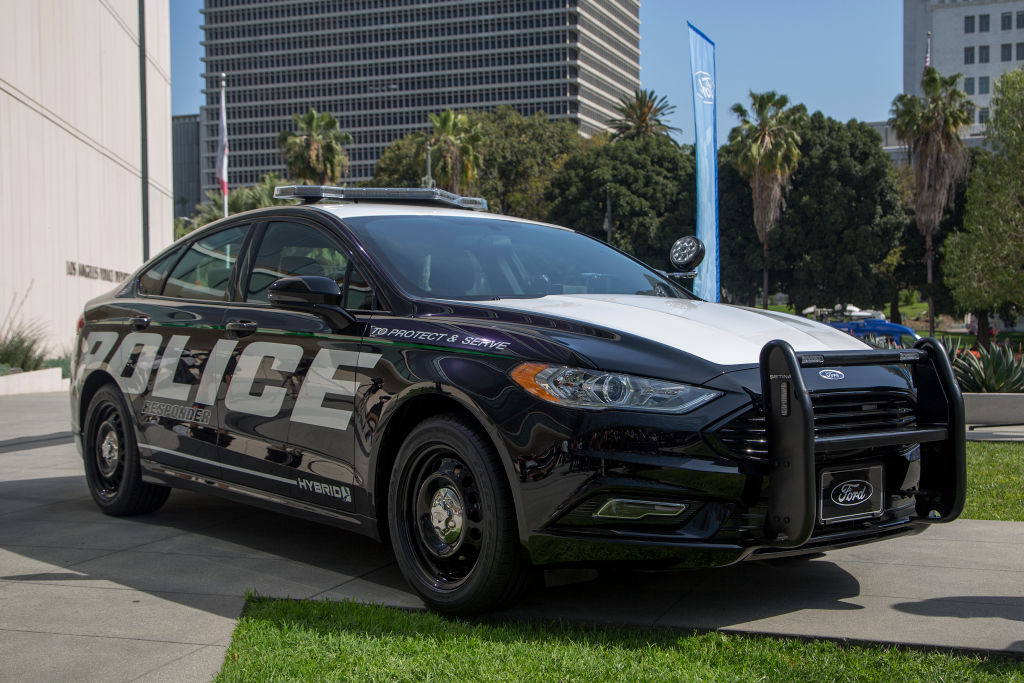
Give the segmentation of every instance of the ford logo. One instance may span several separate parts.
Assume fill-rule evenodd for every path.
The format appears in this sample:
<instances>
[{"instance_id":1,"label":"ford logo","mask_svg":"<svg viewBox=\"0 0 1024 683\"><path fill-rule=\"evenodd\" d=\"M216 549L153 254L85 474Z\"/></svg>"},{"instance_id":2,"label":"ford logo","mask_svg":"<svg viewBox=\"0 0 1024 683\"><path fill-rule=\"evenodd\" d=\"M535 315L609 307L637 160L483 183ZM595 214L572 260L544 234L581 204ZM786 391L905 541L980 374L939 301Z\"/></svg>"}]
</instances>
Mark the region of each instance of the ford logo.
<instances>
[{"instance_id":1,"label":"ford logo","mask_svg":"<svg viewBox=\"0 0 1024 683\"><path fill-rule=\"evenodd\" d=\"M862 480L851 480L842 483L832 489L831 496L832 501L838 505L843 506L853 506L869 500L873 492L873 487L869 482Z\"/></svg>"},{"instance_id":2,"label":"ford logo","mask_svg":"<svg viewBox=\"0 0 1024 683\"><path fill-rule=\"evenodd\" d=\"M819 376L827 380L841 380L845 378L845 374L839 370L831 369L824 369L819 371Z\"/></svg>"}]
</instances>

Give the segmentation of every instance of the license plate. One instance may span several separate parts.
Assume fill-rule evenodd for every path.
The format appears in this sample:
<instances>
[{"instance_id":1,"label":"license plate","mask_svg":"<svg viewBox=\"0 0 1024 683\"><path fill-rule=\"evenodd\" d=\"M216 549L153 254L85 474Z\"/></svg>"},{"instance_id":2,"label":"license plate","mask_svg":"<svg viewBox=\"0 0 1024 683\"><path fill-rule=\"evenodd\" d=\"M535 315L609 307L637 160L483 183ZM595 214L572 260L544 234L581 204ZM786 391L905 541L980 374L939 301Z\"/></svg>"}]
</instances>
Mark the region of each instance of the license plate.
<instances>
[{"instance_id":1,"label":"license plate","mask_svg":"<svg viewBox=\"0 0 1024 683\"><path fill-rule=\"evenodd\" d=\"M864 467L840 469L826 469L821 472L819 513L820 521L826 524L872 517L880 515L883 509L883 468L880 464Z\"/></svg>"}]
</instances>

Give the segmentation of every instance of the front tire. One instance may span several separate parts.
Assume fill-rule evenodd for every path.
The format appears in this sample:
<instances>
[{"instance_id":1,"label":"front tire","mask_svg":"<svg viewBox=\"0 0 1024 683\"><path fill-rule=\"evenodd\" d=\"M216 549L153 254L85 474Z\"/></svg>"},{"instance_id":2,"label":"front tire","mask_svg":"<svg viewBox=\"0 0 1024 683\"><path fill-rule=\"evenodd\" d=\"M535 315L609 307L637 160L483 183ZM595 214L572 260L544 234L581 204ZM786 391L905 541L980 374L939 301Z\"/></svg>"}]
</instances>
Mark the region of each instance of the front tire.
<instances>
[{"instance_id":1,"label":"front tire","mask_svg":"<svg viewBox=\"0 0 1024 683\"><path fill-rule=\"evenodd\" d=\"M412 430L400 449L392 471L388 499L390 536L398 564L409 585L436 611L452 614L467 614L483 611L512 600L526 585L531 570L523 558L511 493L495 450L467 420L453 414L428 419Z\"/></svg>"},{"instance_id":2,"label":"front tire","mask_svg":"<svg viewBox=\"0 0 1024 683\"><path fill-rule=\"evenodd\" d=\"M115 516L129 516L152 512L162 506L169 494L168 487L142 482L137 445L127 406L119 390L110 384L100 388L93 397L87 411L83 429L85 474L88 487L93 499L104 513Z\"/></svg>"}]
</instances>

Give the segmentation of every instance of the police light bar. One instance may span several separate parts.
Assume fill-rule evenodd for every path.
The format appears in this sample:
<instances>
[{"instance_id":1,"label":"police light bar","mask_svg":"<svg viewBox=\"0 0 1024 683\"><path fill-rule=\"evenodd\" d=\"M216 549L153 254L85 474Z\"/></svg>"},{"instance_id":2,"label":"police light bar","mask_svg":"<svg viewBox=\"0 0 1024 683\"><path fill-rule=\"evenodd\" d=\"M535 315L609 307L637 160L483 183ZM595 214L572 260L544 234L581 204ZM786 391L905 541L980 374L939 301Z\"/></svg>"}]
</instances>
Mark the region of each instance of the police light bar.
<instances>
[{"instance_id":1,"label":"police light bar","mask_svg":"<svg viewBox=\"0 0 1024 683\"><path fill-rule=\"evenodd\" d=\"M447 191L435 188L378 188L293 185L276 187L274 194L275 199L291 199L300 200L306 203L314 203L322 199L335 199L340 200L425 203L434 203L459 208L482 211L487 209L487 201L482 198L460 196Z\"/></svg>"}]
</instances>

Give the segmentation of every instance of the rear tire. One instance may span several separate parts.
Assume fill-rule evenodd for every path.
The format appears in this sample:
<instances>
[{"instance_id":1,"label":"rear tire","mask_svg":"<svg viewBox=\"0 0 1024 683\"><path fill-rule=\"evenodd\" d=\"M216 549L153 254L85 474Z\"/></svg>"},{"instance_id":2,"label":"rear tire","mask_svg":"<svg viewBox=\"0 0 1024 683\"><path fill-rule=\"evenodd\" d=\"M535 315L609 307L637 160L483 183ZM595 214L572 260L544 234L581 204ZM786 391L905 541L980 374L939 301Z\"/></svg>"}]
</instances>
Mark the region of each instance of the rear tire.
<instances>
[{"instance_id":1,"label":"rear tire","mask_svg":"<svg viewBox=\"0 0 1024 683\"><path fill-rule=\"evenodd\" d=\"M506 476L493 447L469 422L456 414L430 418L414 428L403 443L393 467L388 494L388 522L396 560L408 583L432 609L449 614L468 614L484 611L512 600L525 588L532 574L521 548L513 501Z\"/></svg>"},{"instance_id":2,"label":"rear tire","mask_svg":"<svg viewBox=\"0 0 1024 683\"><path fill-rule=\"evenodd\" d=\"M98 390L91 400L86 415L83 432L85 474L90 493L96 503L104 513L115 516L129 516L152 512L162 506L169 494L170 488L142 481L138 450L129 411L120 391L112 385L105 385Z\"/></svg>"}]
</instances>

